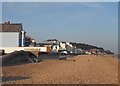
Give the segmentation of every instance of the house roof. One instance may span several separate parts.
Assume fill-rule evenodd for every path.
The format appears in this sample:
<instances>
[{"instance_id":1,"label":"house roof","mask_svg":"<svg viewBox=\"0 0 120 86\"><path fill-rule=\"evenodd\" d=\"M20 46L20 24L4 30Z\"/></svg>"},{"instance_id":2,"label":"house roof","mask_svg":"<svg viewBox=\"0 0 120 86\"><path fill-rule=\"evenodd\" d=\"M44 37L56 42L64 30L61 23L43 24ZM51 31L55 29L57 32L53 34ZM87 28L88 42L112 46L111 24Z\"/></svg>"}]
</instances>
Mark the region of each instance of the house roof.
<instances>
[{"instance_id":1,"label":"house roof","mask_svg":"<svg viewBox=\"0 0 120 86\"><path fill-rule=\"evenodd\" d=\"M0 32L21 32L23 30L22 25L22 23L10 23L9 21L1 24L0 25Z\"/></svg>"},{"instance_id":2,"label":"house roof","mask_svg":"<svg viewBox=\"0 0 120 86\"><path fill-rule=\"evenodd\" d=\"M56 39L47 39L49 40L45 40L48 41L59 41Z\"/></svg>"},{"instance_id":3,"label":"house roof","mask_svg":"<svg viewBox=\"0 0 120 86\"><path fill-rule=\"evenodd\" d=\"M39 43L42 44L50 45L57 44L52 42L46 41L42 42Z\"/></svg>"}]
</instances>

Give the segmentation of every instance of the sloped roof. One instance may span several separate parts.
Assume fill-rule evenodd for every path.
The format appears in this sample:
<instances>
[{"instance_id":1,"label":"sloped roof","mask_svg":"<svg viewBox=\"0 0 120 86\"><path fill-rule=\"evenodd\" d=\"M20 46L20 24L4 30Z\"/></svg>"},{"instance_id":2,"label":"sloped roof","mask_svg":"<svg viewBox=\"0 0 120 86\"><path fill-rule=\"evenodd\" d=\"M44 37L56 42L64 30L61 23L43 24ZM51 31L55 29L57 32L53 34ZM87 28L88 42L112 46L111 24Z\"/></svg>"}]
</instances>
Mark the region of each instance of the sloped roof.
<instances>
[{"instance_id":1,"label":"sloped roof","mask_svg":"<svg viewBox=\"0 0 120 86\"><path fill-rule=\"evenodd\" d=\"M4 24L0 24L0 32L21 32L23 30L22 25L22 23L2 23Z\"/></svg>"},{"instance_id":2,"label":"sloped roof","mask_svg":"<svg viewBox=\"0 0 120 86\"><path fill-rule=\"evenodd\" d=\"M49 40L45 40L48 41L59 41L56 39L47 39Z\"/></svg>"}]
</instances>

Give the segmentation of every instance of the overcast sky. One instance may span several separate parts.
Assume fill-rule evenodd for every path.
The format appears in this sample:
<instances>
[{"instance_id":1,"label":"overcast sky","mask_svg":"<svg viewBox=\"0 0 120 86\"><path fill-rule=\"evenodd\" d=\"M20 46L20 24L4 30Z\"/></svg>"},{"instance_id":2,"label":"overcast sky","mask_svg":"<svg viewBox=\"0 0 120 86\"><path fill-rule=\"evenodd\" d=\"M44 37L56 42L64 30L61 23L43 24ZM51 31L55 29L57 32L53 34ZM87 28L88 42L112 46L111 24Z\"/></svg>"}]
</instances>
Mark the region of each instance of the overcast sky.
<instances>
[{"instance_id":1,"label":"overcast sky","mask_svg":"<svg viewBox=\"0 0 120 86\"><path fill-rule=\"evenodd\" d=\"M42 40L55 38L59 40L67 41L71 41L85 43L98 46L99 47L103 47L104 49L108 49L116 53L117 53L118 47L118 3L116 2L109 3L111 2L104 3L96 2L98 3L93 2L85 3L81 2L77 3L65 3L61 3L45 2L47 3L39 2L27 2L29 3L22 2L24 3L16 2L18 3L10 2L4 2L2 5L2 16L3 22L10 20L11 22L18 23L23 23L24 29L27 33L28 35L33 37L36 41L40 41Z\"/></svg>"}]
</instances>

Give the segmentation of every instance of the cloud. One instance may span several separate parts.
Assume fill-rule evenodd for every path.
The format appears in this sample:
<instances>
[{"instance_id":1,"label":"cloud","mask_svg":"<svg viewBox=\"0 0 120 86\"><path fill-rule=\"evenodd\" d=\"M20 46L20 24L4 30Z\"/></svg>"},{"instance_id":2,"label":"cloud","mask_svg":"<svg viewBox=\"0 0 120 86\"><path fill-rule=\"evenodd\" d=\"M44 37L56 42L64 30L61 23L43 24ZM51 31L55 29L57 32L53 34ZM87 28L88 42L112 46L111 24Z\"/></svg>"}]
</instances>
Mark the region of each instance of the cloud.
<instances>
[{"instance_id":1,"label":"cloud","mask_svg":"<svg viewBox=\"0 0 120 86\"><path fill-rule=\"evenodd\" d=\"M103 8L105 7L100 4L101 3L92 2L88 2L90 3L84 2L86 3L81 3L81 5L83 5L95 8Z\"/></svg>"},{"instance_id":2,"label":"cloud","mask_svg":"<svg viewBox=\"0 0 120 86\"><path fill-rule=\"evenodd\" d=\"M17 12L24 13L28 13L34 11L37 7L38 9L38 5L36 4L31 3L27 2L3 2L2 6L3 8L3 12L5 8L6 11Z\"/></svg>"},{"instance_id":3,"label":"cloud","mask_svg":"<svg viewBox=\"0 0 120 86\"><path fill-rule=\"evenodd\" d=\"M12 10L10 11L14 12L21 13L31 13L38 12L36 10L40 11L38 10L44 11L49 9L53 9L51 10L56 9L65 9L63 8L67 6L65 5L70 5L66 3L57 3L43 2L37 2L39 3L35 2L3 2L2 6L4 7L2 8L8 11Z\"/></svg>"},{"instance_id":4,"label":"cloud","mask_svg":"<svg viewBox=\"0 0 120 86\"><path fill-rule=\"evenodd\" d=\"M9 2L5 3L4 1L3 8L4 10L4 8L7 9L9 12L11 9L12 13L14 10L14 12L25 13L29 13L33 12L32 13L37 11L35 10L39 10L43 11L50 8L53 9L59 9L57 10L62 9L64 9L66 7L72 6L75 4L73 3L54 3L46 2L42 2L36 3L38 2L15 2L17 3L13 2ZM91 7L98 8L103 8L103 7L100 3L92 2L86 3L88 2L79 2L81 3L76 3L78 4Z\"/></svg>"}]
</instances>

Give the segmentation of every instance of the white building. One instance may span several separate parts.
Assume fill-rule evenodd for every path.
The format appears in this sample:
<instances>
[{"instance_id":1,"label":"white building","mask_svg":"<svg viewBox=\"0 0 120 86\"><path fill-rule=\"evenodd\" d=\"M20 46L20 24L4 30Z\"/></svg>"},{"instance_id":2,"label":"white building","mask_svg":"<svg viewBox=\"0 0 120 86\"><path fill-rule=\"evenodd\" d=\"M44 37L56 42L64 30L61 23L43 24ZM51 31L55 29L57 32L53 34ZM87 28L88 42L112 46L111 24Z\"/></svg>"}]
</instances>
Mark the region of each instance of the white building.
<instances>
[{"instance_id":1,"label":"white building","mask_svg":"<svg viewBox=\"0 0 120 86\"><path fill-rule=\"evenodd\" d=\"M2 24L0 24L0 30L1 44L2 44L1 47L14 47L25 46L25 31L23 31L22 24L20 23L10 23L9 21L7 22L6 22Z\"/></svg>"},{"instance_id":2,"label":"white building","mask_svg":"<svg viewBox=\"0 0 120 86\"><path fill-rule=\"evenodd\" d=\"M60 45L60 49L66 49L66 42L61 42L59 43Z\"/></svg>"}]
</instances>

